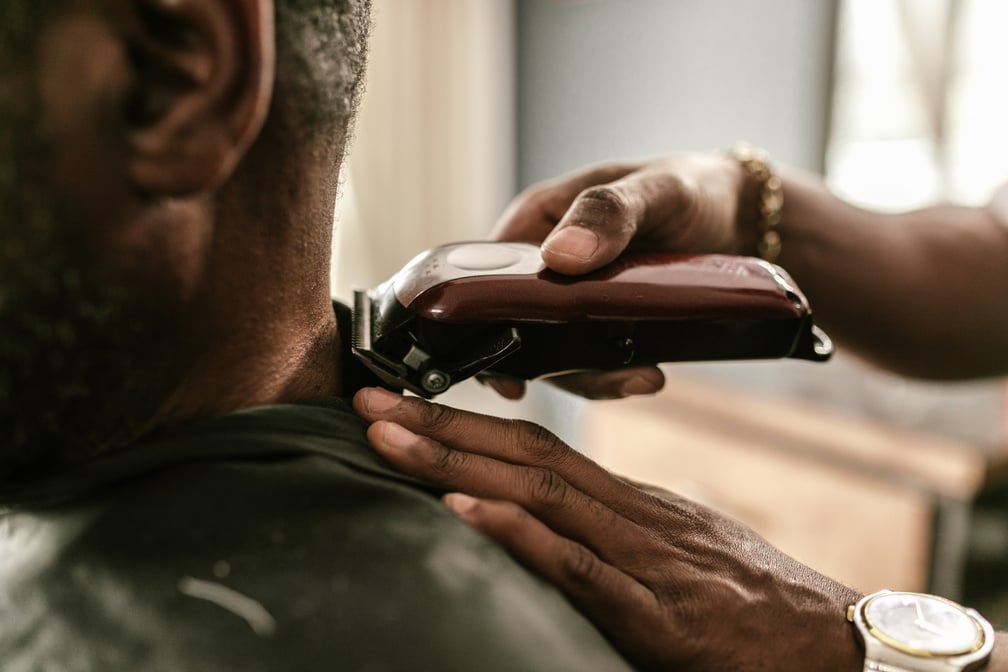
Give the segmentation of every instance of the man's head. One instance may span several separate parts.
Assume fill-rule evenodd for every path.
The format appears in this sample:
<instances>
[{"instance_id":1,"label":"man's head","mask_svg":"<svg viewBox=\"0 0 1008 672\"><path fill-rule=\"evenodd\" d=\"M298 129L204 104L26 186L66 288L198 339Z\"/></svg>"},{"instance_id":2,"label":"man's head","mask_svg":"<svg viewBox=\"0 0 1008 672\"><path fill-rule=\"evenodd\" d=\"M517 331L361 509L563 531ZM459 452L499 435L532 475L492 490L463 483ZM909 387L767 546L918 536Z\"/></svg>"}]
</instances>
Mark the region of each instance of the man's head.
<instances>
[{"instance_id":1,"label":"man's head","mask_svg":"<svg viewBox=\"0 0 1008 672\"><path fill-rule=\"evenodd\" d=\"M252 404L331 392L337 376L329 361L335 332L327 294L329 235L336 180L362 77L368 26L367 0L274 0L212 0L12 0L0 6L0 428L0 476L51 469L124 444L152 428Z\"/></svg>"}]
</instances>

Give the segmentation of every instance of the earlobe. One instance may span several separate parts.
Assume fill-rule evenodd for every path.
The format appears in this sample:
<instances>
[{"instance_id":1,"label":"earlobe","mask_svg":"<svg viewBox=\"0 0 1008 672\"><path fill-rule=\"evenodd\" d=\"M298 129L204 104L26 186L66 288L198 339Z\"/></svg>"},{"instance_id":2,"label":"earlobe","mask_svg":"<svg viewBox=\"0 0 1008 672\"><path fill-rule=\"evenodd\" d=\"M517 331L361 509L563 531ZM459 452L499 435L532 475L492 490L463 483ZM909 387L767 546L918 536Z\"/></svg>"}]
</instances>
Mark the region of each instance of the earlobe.
<instances>
[{"instance_id":1,"label":"earlobe","mask_svg":"<svg viewBox=\"0 0 1008 672\"><path fill-rule=\"evenodd\" d=\"M134 81L122 112L126 127L129 177L137 191L146 195L180 197L211 190L227 180L261 130L268 111L272 91L275 63L272 0L144 0L133 4L132 16L124 35L134 69Z\"/></svg>"}]
</instances>

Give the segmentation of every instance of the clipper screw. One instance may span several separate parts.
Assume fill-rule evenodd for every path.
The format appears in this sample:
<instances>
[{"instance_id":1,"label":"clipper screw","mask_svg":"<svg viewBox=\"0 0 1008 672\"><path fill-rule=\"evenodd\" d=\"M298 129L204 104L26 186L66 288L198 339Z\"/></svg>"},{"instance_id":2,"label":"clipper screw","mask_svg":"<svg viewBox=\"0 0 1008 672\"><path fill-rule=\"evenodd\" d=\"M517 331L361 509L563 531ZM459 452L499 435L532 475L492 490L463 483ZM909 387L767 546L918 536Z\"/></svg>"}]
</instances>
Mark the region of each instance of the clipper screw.
<instances>
[{"instance_id":1,"label":"clipper screw","mask_svg":"<svg viewBox=\"0 0 1008 672\"><path fill-rule=\"evenodd\" d=\"M449 388L451 384L451 379L449 375L439 370L434 369L429 371L423 375L421 382L422 387L427 391L433 394L437 394L443 392Z\"/></svg>"}]
</instances>

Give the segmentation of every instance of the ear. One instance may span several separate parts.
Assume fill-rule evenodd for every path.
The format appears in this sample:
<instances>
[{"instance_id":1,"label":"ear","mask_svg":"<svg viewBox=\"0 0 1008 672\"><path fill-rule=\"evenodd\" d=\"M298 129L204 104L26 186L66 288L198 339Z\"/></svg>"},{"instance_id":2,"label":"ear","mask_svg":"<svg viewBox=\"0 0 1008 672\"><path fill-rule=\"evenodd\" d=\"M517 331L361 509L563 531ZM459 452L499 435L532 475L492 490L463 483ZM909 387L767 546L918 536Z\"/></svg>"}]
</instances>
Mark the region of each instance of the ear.
<instances>
[{"instance_id":1,"label":"ear","mask_svg":"<svg viewBox=\"0 0 1008 672\"><path fill-rule=\"evenodd\" d=\"M146 195L183 196L211 190L227 180L261 130L267 114L272 93L275 64L273 0L141 0L130 4L132 13L126 39L135 69L135 80L125 113L127 126L127 172L135 188Z\"/></svg>"}]
</instances>

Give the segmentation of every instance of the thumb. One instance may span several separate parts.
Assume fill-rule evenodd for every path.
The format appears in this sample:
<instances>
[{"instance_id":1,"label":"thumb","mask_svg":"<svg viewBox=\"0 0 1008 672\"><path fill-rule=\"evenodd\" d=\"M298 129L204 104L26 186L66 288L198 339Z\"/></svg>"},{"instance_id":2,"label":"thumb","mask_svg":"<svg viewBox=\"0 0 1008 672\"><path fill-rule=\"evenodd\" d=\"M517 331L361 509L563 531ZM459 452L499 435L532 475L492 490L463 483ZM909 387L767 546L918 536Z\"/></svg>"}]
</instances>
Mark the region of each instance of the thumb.
<instances>
[{"instance_id":1,"label":"thumb","mask_svg":"<svg viewBox=\"0 0 1008 672\"><path fill-rule=\"evenodd\" d=\"M553 270L570 275L580 275L597 269L611 262L624 251L637 231L644 208L639 199L620 182L588 188L578 195L555 228L542 244L543 261Z\"/></svg>"},{"instance_id":2,"label":"thumb","mask_svg":"<svg viewBox=\"0 0 1008 672\"><path fill-rule=\"evenodd\" d=\"M675 157L665 161L657 161L611 182L590 187L581 191L542 245L542 260L557 273L577 275L596 270L616 259L629 247L665 252L719 252L731 249L738 197L738 168L721 157Z\"/></svg>"}]
</instances>

